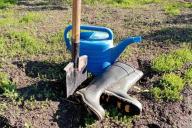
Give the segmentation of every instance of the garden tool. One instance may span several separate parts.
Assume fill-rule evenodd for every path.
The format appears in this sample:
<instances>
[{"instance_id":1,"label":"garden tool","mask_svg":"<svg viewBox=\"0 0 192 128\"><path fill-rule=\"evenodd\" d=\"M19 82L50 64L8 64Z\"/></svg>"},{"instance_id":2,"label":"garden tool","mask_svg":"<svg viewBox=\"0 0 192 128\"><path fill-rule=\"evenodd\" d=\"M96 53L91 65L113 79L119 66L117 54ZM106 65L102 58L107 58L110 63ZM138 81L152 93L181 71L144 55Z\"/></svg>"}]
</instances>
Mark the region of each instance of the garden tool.
<instances>
[{"instance_id":1,"label":"garden tool","mask_svg":"<svg viewBox=\"0 0 192 128\"><path fill-rule=\"evenodd\" d=\"M88 61L87 70L94 75L97 76L103 73L107 67L113 64L118 58L125 49L131 44L136 43L140 43L141 41L142 40L140 36L132 37L128 37L123 40L116 45L114 44L113 39L114 41L114 36L112 30L108 28L99 26L81 25L81 30L84 30L79 34L81 35L80 40L80 55L87 55L89 59ZM64 41L65 39L67 49L71 51L71 42L69 33L72 28L72 26L70 25L65 29L64 34Z\"/></svg>"},{"instance_id":2,"label":"garden tool","mask_svg":"<svg viewBox=\"0 0 192 128\"><path fill-rule=\"evenodd\" d=\"M132 115L137 115L141 113L142 109L142 104L136 99L127 94L128 90L135 84L140 80L143 75L143 72L140 71L129 65L126 65L127 76L122 79L118 82L117 82L113 85L105 90L104 95L102 95L101 99L102 101L106 101L108 103L112 103L120 110L124 113ZM122 63L118 62L115 64L120 66L123 65Z\"/></svg>"},{"instance_id":3,"label":"garden tool","mask_svg":"<svg viewBox=\"0 0 192 128\"><path fill-rule=\"evenodd\" d=\"M81 0L73 0L73 7L72 26L73 24L72 33L72 58L73 62L69 63L64 69L66 72L66 83L67 97L68 97L74 93L78 87L83 82L87 79L87 73L86 69L87 63L87 57L86 55L79 57L80 38L80 24L81 6Z\"/></svg>"},{"instance_id":4,"label":"garden tool","mask_svg":"<svg viewBox=\"0 0 192 128\"><path fill-rule=\"evenodd\" d=\"M120 90L116 95L116 93L113 89L112 86L121 86L126 84L124 82L126 77L127 79L131 71L134 72L134 71L131 67L119 62L118 62L107 68L105 72L101 75L96 77L87 87L77 91L77 94L81 95L82 99L89 108L96 114L99 119L103 119L105 115L105 112L103 108L100 104L100 98L103 93L112 94L110 93L114 92L115 96L118 95L118 99L122 99L122 97L120 98L122 92L123 87L118 87L115 89ZM138 106L139 110L141 110L141 104L139 104L136 100L132 101L134 99L128 96L123 96L130 99L125 99L125 101L129 102L136 106ZM128 83L130 82L125 81ZM121 93L119 93L120 91ZM127 88L128 90L128 87Z\"/></svg>"}]
</instances>

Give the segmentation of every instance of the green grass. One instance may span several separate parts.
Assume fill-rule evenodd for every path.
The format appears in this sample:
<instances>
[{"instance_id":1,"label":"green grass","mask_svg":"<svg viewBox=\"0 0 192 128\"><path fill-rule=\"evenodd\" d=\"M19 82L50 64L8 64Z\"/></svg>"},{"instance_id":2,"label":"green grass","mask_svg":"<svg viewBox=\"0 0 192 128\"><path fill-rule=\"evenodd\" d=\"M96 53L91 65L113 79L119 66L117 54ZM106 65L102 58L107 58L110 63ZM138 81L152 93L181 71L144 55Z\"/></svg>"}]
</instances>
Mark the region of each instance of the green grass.
<instances>
[{"instance_id":1,"label":"green grass","mask_svg":"<svg viewBox=\"0 0 192 128\"><path fill-rule=\"evenodd\" d=\"M184 77L186 82L192 87L192 67L190 68L186 71L186 72Z\"/></svg>"},{"instance_id":2,"label":"green grass","mask_svg":"<svg viewBox=\"0 0 192 128\"><path fill-rule=\"evenodd\" d=\"M49 42L53 44L58 43L63 43L64 42L63 37L63 31L64 30L60 31L59 32L55 34L50 37Z\"/></svg>"},{"instance_id":3,"label":"green grass","mask_svg":"<svg viewBox=\"0 0 192 128\"><path fill-rule=\"evenodd\" d=\"M16 12L11 9L3 9L5 10L0 10L0 17L3 17L1 18L0 19L0 27L4 26L8 26L18 24L18 20L16 19L15 18L15 14Z\"/></svg>"},{"instance_id":4,"label":"green grass","mask_svg":"<svg viewBox=\"0 0 192 128\"><path fill-rule=\"evenodd\" d=\"M17 3L17 0L0 0L0 9L4 9L9 7Z\"/></svg>"},{"instance_id":5,"label":"green grass","mask_svg":"<svg viewBox=\"0 0 192 128\"><path fill-rule=\"evenodd\" d=\"M0 88L3 92L3 95L6 97L12 99L10 100L14 100L18 98L18 94L16 90L16 85L12 83L9 79L8 75L6 73L2 72L0 72Z\"/></svg>"},{"instance_id":6,"label":"green grass","mask_svg":"<svg viewBox=\"0 0 192 128\"><path fill-rule=\"evenodd\" d=\"M11 52L12 55L13 53L13 56L21 54L35 54L40 52L45 49L43 43L39 40L37 39L33 36L26 32L10 32L12 33L8 33L7 36L10 40L9 40L12 45L6 47L9 47L9 50L6 52ZM7 45L9 45L8 42Z\"/></svg>"},{"instance_id":7,"label":"green grass","mask_svg":"<svg viewBox=\"0 0 192 128\"><path fill-rule=\"evenodd\" d=\"M182 61L183 63L192 62L192 50L188 49L179 49L181 50L177 50L171 54L175 54L176 58Z\"/></svg>"},{"instance_id":8,"label":"green grass","mask_svg":"<svg viewBox=\"0 0 192 128\"><path fill-rule=\"evenodd\" d=\"M6 45L5 47L6 43L6 40L2 37L0 37L0 54L4 54L5 53L5 49Z\"/></svg>"},{"instance_id":9,"label":"green grass","mask_svg":"<svg viewBox=\"0 0 192 128\"><path fill-rule=\"evenodd\" d=\"M87 4L92 4L101 3L111 5L118 7L124 7L122 8L132 7L136 7L142 5L153 3L156 3L162 0L97 0L99 1L91 0L85 0L83 1Z\"/></svg>"},{"instance_id":10,"label":"green grass","mask_svg":"<svg viewBox=\"0 0 192 128\"><path fill-rule=\"evenodd\" d=\"M190 62L192 61L192 51L186 48L182 49L181 49L171 52L170 53L161 55L152 60L152 68L154 71L161 72L168 72L180 69L185 63Z\"/></svg>"},{"instance_id":11,"label":"green grass","mask_svg":"<svg viewBox=\"0 0 192 128\"><path fill-rule=\"evenodd\" d=\"M92 0L85 0L83 1L87 4L95 4L100 3L108 5L111 5L117 7L127 8L142 7L140 6L153 3L157 3L161 5L166 14L176 16L174 15L179 15L181 12L183 8L192 8L192 3L190 2L181 2L174 0L96 0L98 1Z\"/></svg>"},{"instance_id":12,"label":"green grass","mask_svg":"<svg viewBox=\"0 0 192 128\"><path fill-rule=\"evenodd\" d=\"M7 108L7 104L3 102L1 102L0 105L0 115L4 115L3 114Z\"/></svg>"},{"instance_id":13,"label":"green grass","mask_svg":"<svg viewBox=\"0 0 192 128\"><path fill-rule=\"evenodd\" d=\"M64 35L60 32L59 32L52 36L47 40L40 39L33 35L35 34L27 32L20 31L22 32L13 31L11 32L7 32L1 35L0 38L0 57L7 58L13 58L17 56L18 57L23 58L28 57L39 54L48 54L54 52L52 51L57 51L62 53L62 55L56 56L52 55L50 59L53 61L57 61L62 62L60 61L64 58L69 60L70 56L66 51L64 46L62 36Z\"/></svg>"},{"instance_id":14,"label":"green grass","mask_svg":"<svg viewBox=\"0 0 192 128\"><path fill-rule=\"evenodd\" d=\"M164 100L173 101L177 101L182 99L181 92L183 90L185 83L183 79L178 75L173 73L169 73L171 74L164 74L161 79L158 86L153 88L150 90L151 94L155 97L155 99L159 100L163 99Z\"/></svg>"},{"instance_id":15,"label":"green grass","mask_svg":"<svg viewBox=\"0 0 192 128\"><path fill-rule=\"evenodd\" d=\"M44 15L39 13L40 12L28 12L28 11L23 14L23 12L17 10L9 9L2 9L4 10L0 10L0 17L3 17L1 18L0 19L0 27L9 26L19 26L23 25L22 26L26 24L39 22L42 21L43 17L44 19Z\"/></svg>"},{"instance_id":16,"label":"green grass","mask_svg":"<svg viewBox=\"0 0 192 128\"><path fill-rule=\"evenodd\" d=\"M0 19L0 27L7 26L15 25L18 24L18 21L16 20L12 17L8 17L6 18Z\"/></svg>"},{"instance_id":17,"label":"green grass","mask_svg":"<svg viewBox=\"0 0 192 128\"><path fill-rule=\"evenodd\" d=\"M109 107L106 112L106 117L111 118L112 118L112 120L116 121L114 122L120 123L127 126L127 127L131 127L131 122L133 119L133 117L125 115L121 113L116 109L118 108L110 107Z\"/></svg>"},{"instance_id":18,"label":"green grass","mask_svg":"<svg viewBox=\"0 0 192 128\"><path fill-rule=\"evenodd\" d=\"M192 3L190 2L184 2L172 1L169 0L165 1L163 5L164 9L164 10L168 15L172 15L173 16L181 14L182 9L185 8L192 8Z\"/></svg>"},{"instance_id":19,"label":"green grass","mask_svg":"<svg viewBox=\"0 0 192 128\"><path fill-rule=\"evenodd\" d=\"M116 123L122 126L131 127L131 121L132 121L134 117L128 116L121 113L115 108L111 106L107 106L107 110L105 110L106 112L105 117L106 115L106 120L111 120ZM89 114L87 114L87 116L85 118L85 126L83 127L89 128L93 128L98 127L96 123L95 117L94 119L93 116Z\"/></svg>"},{"instance_id":20,"label":"green grass","mask_svg":"<svg viewBox=\"0 0 192 128\"><path fill-rule=\"evenodd\" d=\"M165 13L169 14L170 15L179 15L181 12L181 8L179 4L177 3L173 3L175 4L168 4L164 6Z\"/></svg>"},{"instance_id":21,"label":"green grass","mask_svg":"<svg viewBox=\"0 0 192 128\"><path fill-rule=\"evenodd\" d=\"M182 67L183 63L182 61L177 59L175 56L171 55L168 55L164 54L166 55L162 55L156 58L152 61L152 69L159 72L166 72L176 70Z\"/></svg>"},{"instance_id":22,"label":"green grass","mask_svg":"<svg viewBox=\"0 0 192 128\"><path fill-rule=\"evenodd\" d=\"M28 12L18 21L21 23L26 23L37 22L41 21L42 17L43 16L39 14L41 13L32 12Z\"/></svg>"}]
</instances>

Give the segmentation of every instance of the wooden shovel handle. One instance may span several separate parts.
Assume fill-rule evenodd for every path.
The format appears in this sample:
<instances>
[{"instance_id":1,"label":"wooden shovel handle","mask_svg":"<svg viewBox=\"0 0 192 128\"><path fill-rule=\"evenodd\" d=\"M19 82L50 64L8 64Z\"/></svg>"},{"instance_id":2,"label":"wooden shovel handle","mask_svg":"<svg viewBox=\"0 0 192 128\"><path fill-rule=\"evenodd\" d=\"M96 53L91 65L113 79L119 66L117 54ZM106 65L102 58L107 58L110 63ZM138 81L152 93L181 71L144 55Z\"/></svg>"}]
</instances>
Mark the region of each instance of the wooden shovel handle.
<instances>
[{"instance_id":1,"label":"wooden shovel handle","mask_svg":"<svg viewBox=\"0 0 192 128\"><path fill-rule=\"evenodd\" d=\"M74 68L77 69L78 69L79 63L79 56L80 40L80 32L81 16L81 0L73 0L72 19L72 57L74 64Z\"/></svg>"},{"instance_id":2,"label":"wooden shovel handle","mask_svg":"<svg viewBox=\"0 0 192 128\"><path fill-rule=\"evenodd\" d=\"M73 13L72 18L72 27L73 25L72 32L72 38L74 42L72 43L79 43L80 41L80 31L81 17L81 0L73 0L73 10L72 15Z\"/></svg>"}]
</instances>

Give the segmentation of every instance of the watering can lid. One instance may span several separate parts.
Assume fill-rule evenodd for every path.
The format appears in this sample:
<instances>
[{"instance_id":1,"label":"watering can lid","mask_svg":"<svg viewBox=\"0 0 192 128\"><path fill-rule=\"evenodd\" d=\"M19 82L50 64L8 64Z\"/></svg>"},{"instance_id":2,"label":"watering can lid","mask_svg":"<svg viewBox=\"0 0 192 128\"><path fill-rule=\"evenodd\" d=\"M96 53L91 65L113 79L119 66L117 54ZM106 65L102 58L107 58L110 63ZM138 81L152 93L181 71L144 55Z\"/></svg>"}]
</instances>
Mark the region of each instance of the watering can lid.
<instances>
[{"instance_id":1,"label":"watering can lid","mask_svg":"<svg viewBox=\"0 0 192 128\"><path fill-rule=\"evenodd\" d=\"M81 32L81 40L89 40L87 41L92 40L96 41L99 40L106 40L109 36L109 34L105 32L100 32L96 31L94 32Z\"/></svg>"}]
</instances>

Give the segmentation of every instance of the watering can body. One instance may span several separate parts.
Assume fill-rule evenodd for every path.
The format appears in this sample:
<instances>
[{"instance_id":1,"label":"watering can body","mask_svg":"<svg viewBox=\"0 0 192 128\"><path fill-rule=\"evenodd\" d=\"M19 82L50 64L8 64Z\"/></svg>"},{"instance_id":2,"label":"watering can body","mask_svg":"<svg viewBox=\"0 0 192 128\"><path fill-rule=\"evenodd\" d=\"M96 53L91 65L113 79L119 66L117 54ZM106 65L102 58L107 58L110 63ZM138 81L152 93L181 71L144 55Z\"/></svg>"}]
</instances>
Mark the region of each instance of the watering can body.
<instances>
[{"instance_id":1,"label":"watering can body","mask_svg":"<svg viewBox=\"0 0 192 128\"><path fill-rule=\"evenodd\" d=\"M113 45L113 33L111 29L105 27L93 26L81 26L80 41L80 55L87 55L88 57L88 61L87 70L94 75L99 75L105 71L106 67L107 67L113 64L120 55L129 44L137 42L141 42L141 37L130 37L126 39L121 42L116 46ZM71 31L72 27L70 24L65 30L64 33L64 39L66 43L67 49L71 51L72 48L71 43L71 39L69 36L69 32Z\"/></svg>"}]
</instances>

